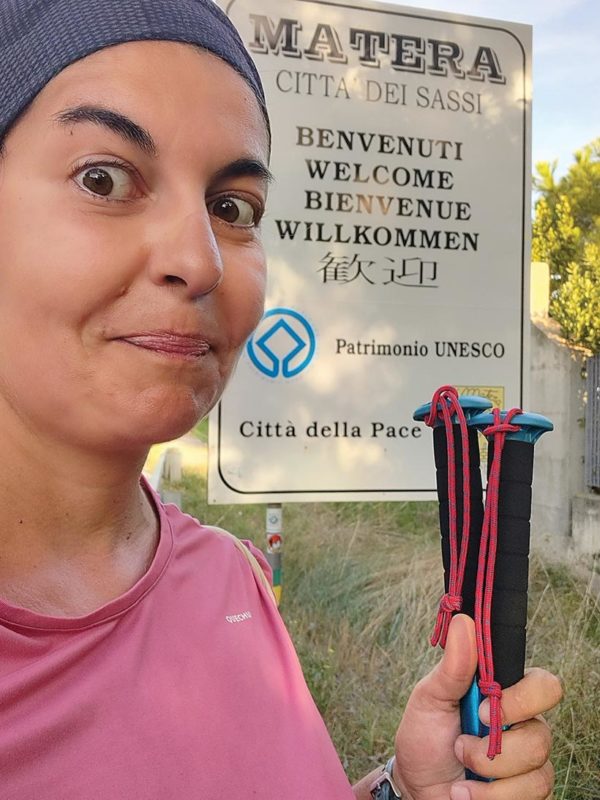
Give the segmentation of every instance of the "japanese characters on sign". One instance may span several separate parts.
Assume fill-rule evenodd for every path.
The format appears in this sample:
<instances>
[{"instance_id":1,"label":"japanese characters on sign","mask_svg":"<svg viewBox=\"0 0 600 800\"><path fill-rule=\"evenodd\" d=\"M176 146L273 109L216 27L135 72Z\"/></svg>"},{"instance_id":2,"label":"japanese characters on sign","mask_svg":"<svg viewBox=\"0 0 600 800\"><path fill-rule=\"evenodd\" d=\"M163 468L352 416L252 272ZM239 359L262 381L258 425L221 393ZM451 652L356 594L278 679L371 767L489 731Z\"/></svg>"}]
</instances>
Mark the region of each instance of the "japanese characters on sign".
<instances>
[{"instance_id":1,"label":"japanese characters on sign","mask_svg":"<svg viewBox=\"0 0 600 800\"><path fill-rule=\"evenodd\" d=\"M272 170L276 177L261 230L270 265L266 313L241 358L236 375L210 420L209 502L369 499L411 499L433 497L434 487L429 440L411 414L440 384L492 387L512 406L524 403L527 356L525 329L529 249L530 28L521 25L421 11L384 3L328 0L223 0L224 6L258 65L267 95L273 134Z\"/></svg>"}]
</instances>

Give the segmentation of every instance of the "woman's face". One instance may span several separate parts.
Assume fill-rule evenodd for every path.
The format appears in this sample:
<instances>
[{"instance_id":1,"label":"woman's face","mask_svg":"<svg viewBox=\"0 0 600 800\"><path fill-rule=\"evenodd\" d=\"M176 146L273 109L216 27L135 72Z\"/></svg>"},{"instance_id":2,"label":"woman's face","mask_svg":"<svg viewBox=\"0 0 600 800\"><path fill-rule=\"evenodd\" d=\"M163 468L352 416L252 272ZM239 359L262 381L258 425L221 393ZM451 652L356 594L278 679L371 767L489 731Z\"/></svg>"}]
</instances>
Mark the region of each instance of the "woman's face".
<instances>
[{"instance_id":1,"label":"woman's face","mask_svg":"<svg viewBox=\"0 0 600 800\"><path fill-rule=\"evenodd\" d=\"M254 95L243 79L221 60L187 45L168 42L134 42L102 50L68 67L47 85L8 135L0 169L0 422L18 417L29 429L90 447L131 449L182 434L214 404L234 366L241 347L261 317L266 264L258 228L266 197L268 145L265 123Z\"/></svg>"}]
</instances>

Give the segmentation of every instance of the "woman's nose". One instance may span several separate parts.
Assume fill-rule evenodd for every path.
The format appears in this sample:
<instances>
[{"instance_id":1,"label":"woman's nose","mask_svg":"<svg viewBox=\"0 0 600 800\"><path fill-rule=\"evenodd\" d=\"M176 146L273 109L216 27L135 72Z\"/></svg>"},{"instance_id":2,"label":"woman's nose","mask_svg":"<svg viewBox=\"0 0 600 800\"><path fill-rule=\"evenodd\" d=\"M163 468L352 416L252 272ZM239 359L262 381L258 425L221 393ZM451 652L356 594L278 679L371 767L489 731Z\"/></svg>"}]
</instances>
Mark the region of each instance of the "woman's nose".
<instances>
[{"instance_id":1,"label":"woman's nose","mask_svg":"<svg viewBox=\"0 0 600 800\"><path fill-rule=\"evenodd\" d=\"M156 284L178 286L193 298L208 294L220 284L223 277L223 266L221 254L210 221L208 211L203 213L197 213L165 219L154 228L153 243L149 266L151 278Z\"/></svg>"}]
</instances>

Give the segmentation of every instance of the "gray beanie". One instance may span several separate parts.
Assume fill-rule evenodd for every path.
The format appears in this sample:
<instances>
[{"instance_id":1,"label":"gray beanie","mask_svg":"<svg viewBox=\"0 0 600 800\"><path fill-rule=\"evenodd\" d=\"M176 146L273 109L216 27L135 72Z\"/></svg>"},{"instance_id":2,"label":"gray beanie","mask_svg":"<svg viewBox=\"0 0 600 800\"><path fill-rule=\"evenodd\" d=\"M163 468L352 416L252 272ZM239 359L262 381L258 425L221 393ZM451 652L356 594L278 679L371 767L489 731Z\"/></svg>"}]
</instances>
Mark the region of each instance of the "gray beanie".
<instances>
[{"instance_id":1,"label":"gray beanie","mask_svg":"<svg viewBox=\"0 0 600 800\"><path fill-rule=\"evenodd\" d=\"M0 141L4 138L10 126L51 79L70 64L107 46L138 40L166 40L194 44L220 57L244 78L254 93L268 123L264 93L257 70L239 35L230 21L212 0L0 0Z\"/></svg>"}]
</instances>

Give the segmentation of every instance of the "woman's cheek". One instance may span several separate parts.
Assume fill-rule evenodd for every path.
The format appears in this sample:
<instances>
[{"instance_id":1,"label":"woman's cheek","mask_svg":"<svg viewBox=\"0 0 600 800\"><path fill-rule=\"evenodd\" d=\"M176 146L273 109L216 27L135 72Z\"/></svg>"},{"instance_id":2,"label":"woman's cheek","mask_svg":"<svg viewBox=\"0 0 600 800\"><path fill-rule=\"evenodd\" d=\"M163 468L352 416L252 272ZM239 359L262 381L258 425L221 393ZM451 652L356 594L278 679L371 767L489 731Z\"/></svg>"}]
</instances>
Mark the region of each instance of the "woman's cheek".
<instances>
[{"instance_id":1,"label":"woman's cheek","mask_svg":"<svg viewBox=\"0 0 600 800\"><path fill-rule=\"evenodd\" d=\"M245 343L259 323L264 312L264 307L266 284L266 261L262 247L257 246L251 254L247 252L239 255L237 265L229 271L225 267L225 277L223 283L223 288L227 294L228 315L232 323L231 334L231 340L234 347L241 348Z\"/></svg>"}]
</instances>

